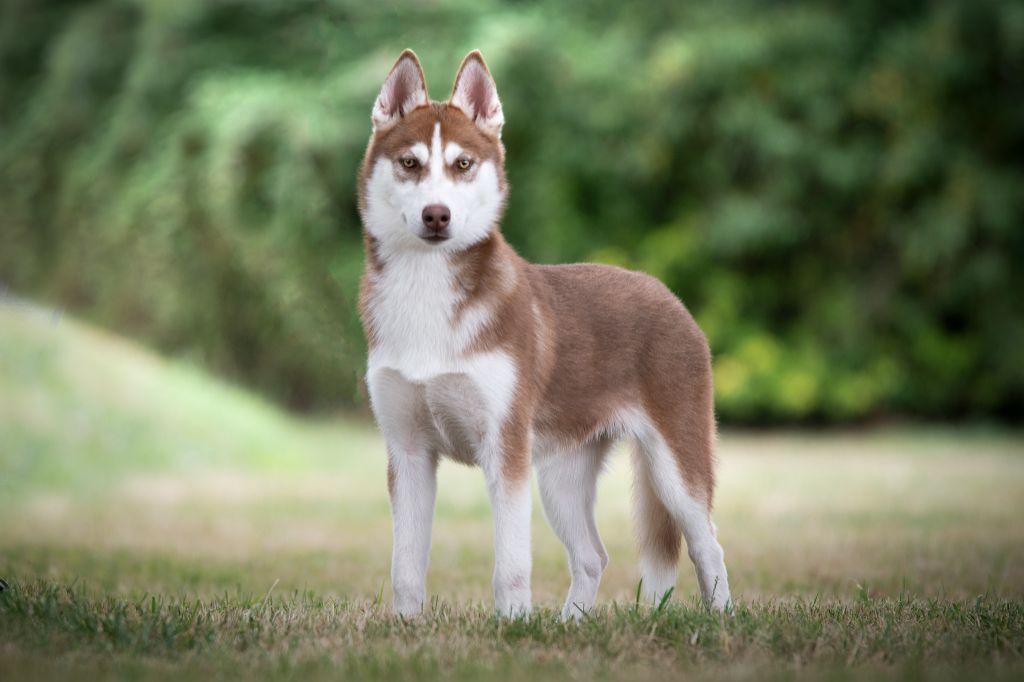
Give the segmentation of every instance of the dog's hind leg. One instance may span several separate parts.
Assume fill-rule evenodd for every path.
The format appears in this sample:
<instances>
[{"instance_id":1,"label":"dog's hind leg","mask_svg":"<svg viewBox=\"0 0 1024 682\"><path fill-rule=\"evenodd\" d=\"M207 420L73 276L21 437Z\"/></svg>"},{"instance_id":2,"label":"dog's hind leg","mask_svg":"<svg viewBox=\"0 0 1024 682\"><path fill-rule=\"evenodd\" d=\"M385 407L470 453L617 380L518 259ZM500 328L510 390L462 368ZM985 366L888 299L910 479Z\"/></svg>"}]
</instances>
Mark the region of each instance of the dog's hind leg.
<instances>
[{"instance_id":1,"label":"dog's hind leg","mask_svg":"<svg viewBox=\"0 0 1024 682\"><path fill-rule=\"evenodd\" d=\"M570 450L538 454L535 459L540 493L546 518L567 550L571 580L571 585L562 613L563 619L578 619L593 606L603 572L608 560L608 555L598 533L594 516L597 480L610 444L609 440L598 440Z\"/></svg>"}]
</instances>

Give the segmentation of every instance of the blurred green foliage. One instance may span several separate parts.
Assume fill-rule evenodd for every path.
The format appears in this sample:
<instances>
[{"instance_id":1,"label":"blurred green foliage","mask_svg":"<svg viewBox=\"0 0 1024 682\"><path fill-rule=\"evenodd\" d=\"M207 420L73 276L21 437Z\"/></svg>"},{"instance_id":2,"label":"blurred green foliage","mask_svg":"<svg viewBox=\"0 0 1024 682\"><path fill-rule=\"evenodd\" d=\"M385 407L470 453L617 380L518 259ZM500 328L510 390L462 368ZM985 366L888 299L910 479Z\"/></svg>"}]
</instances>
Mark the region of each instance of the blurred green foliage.
<instances>
[{"instance_id":1,"label":"blurred green foliage","mask_svg":"<svg viewBox=\"0 0 1024 682\"><path fill-rule=\"evenodd\" d=\"M1024 418L1024 229L1024 4L994 0L805 2L617 3L295 0L0 0L0 282L185 356L296 407L322 409L359 403L365 348L354 307L362 257L354 178L370 131L370 106L391 63L404 46L420 53L434 99L446 98L459 60L470 48L481 47L497 79L505 111L511 202L502 229L526 257L542 262L597 260L645 270L665 280L689 306L713 342L719 413L728 422L847 421L896 414L933 418L989 416L1012 421Z\"/></svg>"}]
</instances>

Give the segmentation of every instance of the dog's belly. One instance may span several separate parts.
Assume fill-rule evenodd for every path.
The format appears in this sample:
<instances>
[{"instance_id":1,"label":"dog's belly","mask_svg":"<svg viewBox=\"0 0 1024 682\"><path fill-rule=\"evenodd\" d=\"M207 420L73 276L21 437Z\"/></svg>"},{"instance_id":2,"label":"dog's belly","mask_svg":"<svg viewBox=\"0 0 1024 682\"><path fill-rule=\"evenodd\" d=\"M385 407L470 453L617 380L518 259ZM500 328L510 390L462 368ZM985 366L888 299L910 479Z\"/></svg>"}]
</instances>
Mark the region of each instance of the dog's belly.
<instances>
[{"instance_id":1,"label":"dog's belly","mask_svg":"<svg viewBox=\"0 0 1024 682\"><path fill-rule=\"evenodd\" d=\"M478 464L481 449L495 442L514 395L516 376L515 366L508 354L491 352L479 354L453 364L450 370L412 378L398 368L377 365L369 370L367 379L374 413L390 447L424 447L467 464Z\"/></svg>"}]
</instances>

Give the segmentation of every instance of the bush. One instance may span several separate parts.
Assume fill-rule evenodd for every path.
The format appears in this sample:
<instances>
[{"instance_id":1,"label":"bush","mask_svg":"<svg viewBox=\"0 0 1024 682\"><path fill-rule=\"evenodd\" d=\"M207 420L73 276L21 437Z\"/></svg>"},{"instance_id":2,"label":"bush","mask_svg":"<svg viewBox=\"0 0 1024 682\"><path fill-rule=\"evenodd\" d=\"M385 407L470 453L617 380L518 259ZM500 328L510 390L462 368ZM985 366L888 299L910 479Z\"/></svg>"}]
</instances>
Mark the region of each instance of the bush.
<instances>
[{"instance_id":1,"label":"bush","mask_svg":"<svg viewBox=\"0 0 1024 682\"><path fill-rule=\"evenodd\" d=\"M420 52L435 99L446 96L460 56L481 46L498 80L508 123L504 134L513 191L503 230L525 256L540 262L591 259L640 268L659 276L681 296L707 331L715 353L719 414L727 422L844 421L894 414L928 417L1024 417L1024 313L1021 302L1024 129L1018 64L1024 62L1024 7L995 0L932 2L642 4L597 3L577 12L550 0L524 3L402 2L376 7L349 1L0 0L0 239L0 281L196 361L299 408L320 409L357 404L365 350L354 305L363 252L354 191L357 167L369 135L369 107L395 55L408 45Z\"/></svg>"}]
</instances>

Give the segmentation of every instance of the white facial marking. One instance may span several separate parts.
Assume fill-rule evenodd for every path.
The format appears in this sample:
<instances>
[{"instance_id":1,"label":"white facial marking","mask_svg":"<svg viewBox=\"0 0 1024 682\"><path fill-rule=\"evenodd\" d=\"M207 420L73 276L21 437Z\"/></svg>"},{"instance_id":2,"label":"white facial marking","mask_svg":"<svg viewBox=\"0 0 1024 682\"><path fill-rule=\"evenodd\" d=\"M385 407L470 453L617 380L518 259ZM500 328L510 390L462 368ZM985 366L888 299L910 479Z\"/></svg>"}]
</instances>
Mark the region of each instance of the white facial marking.
<instances>
[{"instance_id":1,"label":"white facial marking","mask_svg":"<svg viewBox=\"0 0 1024 682\"><path fill-rule=\"evenodd\" d=\"M430 152L430 171L431 179L436 182L440 180L444 174L444 165L443 160L440 122L436 122L433 131Z\"/></svg>"},{"instance_id":2,"label":"white facial marking","mask_svg":"<svg viewBox=\"0 0 1024 682\"><path fill-rule=\"evenodd\" d=\"M429 151L426 145L422 143L416 143L410 148L410 152L415 156L420 165L424 166L428 163L429 157Z\"/></svg>"},{"instance_id":3,"label":"white facial marking","mask_svg":"<svg viewBox=\"0 0 1024 682\"><path fill-rule=\"evenodd\" d=\"M454 142L450 142L445 146L444 157L446 165L451 166L455 161L464 151L461 145Z\"/></svg>"},{"instance_id":4,"label":"white facial marking","mask_svg":"<svg viewBox=\"0 0 1024 682\"><path fill-rule=\"evenodd\" d=\"M440 123L435 123L430 143L418 142L410 150L427 172L415 178L395 170L391 159L380 157L375 161L366 183L365 225L370 234L379 240L382 258L387 259L390 254L406 251L453 253L464 249L484 239L498 219L505 198L498 181L498 170L493 161L480 161L471 177L453 177L446 170L449 165L448 156L461 147L456 141L443 141ZM446 205L451 213L449 240L437 243L426 242L419 236L423 233L422 214L424 207L434 204ZM450 159L453 164L457 154Z\"/></svg>"}]
</instances>

